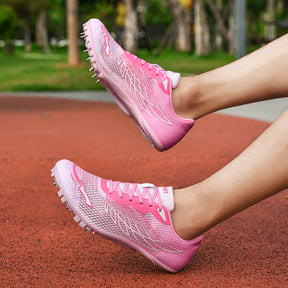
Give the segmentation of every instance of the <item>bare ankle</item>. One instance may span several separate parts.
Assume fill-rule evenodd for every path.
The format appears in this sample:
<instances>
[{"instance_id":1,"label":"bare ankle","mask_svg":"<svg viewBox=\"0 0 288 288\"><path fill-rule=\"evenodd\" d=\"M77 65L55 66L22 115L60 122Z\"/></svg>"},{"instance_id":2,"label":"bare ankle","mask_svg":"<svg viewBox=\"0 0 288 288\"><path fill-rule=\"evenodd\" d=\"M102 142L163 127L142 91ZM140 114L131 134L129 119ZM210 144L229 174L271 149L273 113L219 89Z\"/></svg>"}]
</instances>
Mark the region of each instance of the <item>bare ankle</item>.
<instances>
[{"instance_id":1,"label":"bare ankle","mask_svg":"<svg viewBox=\"0 0 288 288\"><path fill-rule=\"evenodd\" d=\"M187 188L176 190L174 192L175 206L175 210L171 214L172 219L175 231L179 237L185 240L189 240L199 236L214 226L218 223L219 213L218 208L222 206L219 201L219 205L214 205L218 200L208 195L204 185L201 183L190 186Z\"/></svg>"},{"instance_id":2,"label":"bare ankle","mask_svg":"<svg viewBox=\"0 0 288 288\"><path fill-rule=\"evenodd\" d=\"M171 215L175 231L179 237L185 240L189 240L199 236L205 231L205 226L206 226L204 217L199 216L195 216L197 213L197 196L193 191L189 191L186 189L174 190L175 208Z\"/></svg>"},{"instance_id":3,"label":"bare ankle","mask_svg":"<svg viewBox=\"0 0 288 288\"><path fill-rule=\"evenodd\" d=\"M208 114L217 110L213 105L213 98L209 97L212 93L208 89L203 89L205 85L202 78L208 78L203 73L201 75L182 77L179 84L172 92L172 97L173 107L177 115L183 118L190 118L195 120L200 118Z\"/></svg>"},{"instance_id":4,"label":"bare ankle","mask_svg":"<svg viewBox=\"0 0 288 288\"><path fill-rule=\"evenodd\" d=\"M178 85L172 92L172 99L173 107L175 112L179 117L186 118L190 118L195 120L197 117L197 103L199 99L199 86L197 81L194 81L195 76L190 76L188 77L182 77L179 84Z\"/></svg>"}]
</instances>

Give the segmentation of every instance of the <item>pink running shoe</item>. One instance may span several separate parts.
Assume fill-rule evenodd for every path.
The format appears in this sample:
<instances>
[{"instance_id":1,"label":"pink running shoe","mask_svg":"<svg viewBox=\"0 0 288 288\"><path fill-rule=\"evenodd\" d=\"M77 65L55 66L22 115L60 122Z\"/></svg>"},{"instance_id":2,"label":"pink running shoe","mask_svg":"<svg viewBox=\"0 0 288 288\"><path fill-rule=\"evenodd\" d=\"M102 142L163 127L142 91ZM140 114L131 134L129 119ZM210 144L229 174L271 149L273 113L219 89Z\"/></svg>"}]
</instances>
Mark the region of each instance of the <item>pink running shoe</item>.
<instances>
[{"instance_id":1,"label":"pink running shoe","mask_svg":"<svg viewBox=\"0 0 288 288\"><path fill-rule=\"evenodd\" d=\"M189 241L181 239L174 230L170 214L174 208L174 204L173 191L172 187L156 187L151 184L137 184L117 182L110 180L106 180L88 173L68 160L60 160L52 170L52 175L55 179L55 183L60 190L58 194L67 205L75 214L74 220L82 227L89 231L96 232L105 237L123 246L137 250L149 259L155 264L170 272L176 272L183 268L189 261L196 251L199 246L203 236L197 238Z\"/></svg>"},{"instance_id":2,"label":"pink running shoe","mask_svg":"<svg viewBox=\"0 0 288 288\"><path fill-rule=\"evenodd\" d=\"M161 151L169 149L182 139L194 124L194 120L181 118L175 113L172 104L172 88L176 87L180 80L180 74L169 71L166 71L157 65L152 65L122 49L113 39L104 26L98 19L92 19L83 25L84 29L83 35L91 64L96 76L104 87L111 93L115 101L123 112L132 117L146 138L157 150Z\"/></svg>"}]
</instances>

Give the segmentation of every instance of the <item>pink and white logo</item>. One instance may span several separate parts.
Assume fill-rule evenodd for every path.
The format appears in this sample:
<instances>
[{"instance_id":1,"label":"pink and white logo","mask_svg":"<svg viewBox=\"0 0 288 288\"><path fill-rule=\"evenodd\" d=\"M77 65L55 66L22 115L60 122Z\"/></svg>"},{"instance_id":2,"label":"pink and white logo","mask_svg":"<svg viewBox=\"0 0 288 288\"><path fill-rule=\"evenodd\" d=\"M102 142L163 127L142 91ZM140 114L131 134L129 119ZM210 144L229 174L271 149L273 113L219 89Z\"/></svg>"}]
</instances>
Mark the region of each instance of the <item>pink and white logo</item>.
<instances>
[{"instance_id":1,"label":"pink and white logo","mask_svg":"<svg viewBox=\"0 0 288 288\"><path fill-rule=\"evenodd\" d=\"M74 163L73 168L73 174L71 175L75 182L77 182L78 187L77 187L80 193L84 196L85 202L90 208L93 208L92 203L90 199L85 190L85 185L82 180L81 180L77 174L76 169L77 166Z\"/></svg>"},{"instance_id":2,"label":"pink and white logo","mask_svg":"<svg viewBox=\"0 0 288 288\"><path fill-rule=\"evenodd\" d=\"M108 57L109 57L110 53L110 46L109 39L110 37L105 27L102 24L102 31L104 35L103 38L104 36L105 44L105 52Z\"/></svg>"}]
</instances>

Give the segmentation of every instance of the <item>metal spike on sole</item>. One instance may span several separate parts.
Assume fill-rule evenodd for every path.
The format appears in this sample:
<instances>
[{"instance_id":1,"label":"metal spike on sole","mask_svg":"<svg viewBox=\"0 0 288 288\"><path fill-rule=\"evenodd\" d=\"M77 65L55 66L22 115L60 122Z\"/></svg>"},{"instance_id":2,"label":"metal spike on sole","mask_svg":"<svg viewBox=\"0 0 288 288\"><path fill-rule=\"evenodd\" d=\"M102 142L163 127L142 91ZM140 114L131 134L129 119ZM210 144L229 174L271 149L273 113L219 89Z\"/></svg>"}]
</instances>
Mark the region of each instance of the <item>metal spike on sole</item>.
<instances>
[{"instance_id":1,"label":"metal spike on sole","mask_svg":"<svg viewBox=\"0 0 288 288\"><path fill-rule=\"evenodd\" d=\"M78 223L81 219L76 215L75 215L73 219L74 219L74 221Z\"/></svg>"},{"instance_id":2,"label":"metal spike on sole","mask_svg":"<svg viewBox=\"0 0 288 288\"><path fill-rule=\"evenodd\" d=\"M79 224L83 229L86 225L83 221L80 221Z\"/></svg>"}]
</instances>

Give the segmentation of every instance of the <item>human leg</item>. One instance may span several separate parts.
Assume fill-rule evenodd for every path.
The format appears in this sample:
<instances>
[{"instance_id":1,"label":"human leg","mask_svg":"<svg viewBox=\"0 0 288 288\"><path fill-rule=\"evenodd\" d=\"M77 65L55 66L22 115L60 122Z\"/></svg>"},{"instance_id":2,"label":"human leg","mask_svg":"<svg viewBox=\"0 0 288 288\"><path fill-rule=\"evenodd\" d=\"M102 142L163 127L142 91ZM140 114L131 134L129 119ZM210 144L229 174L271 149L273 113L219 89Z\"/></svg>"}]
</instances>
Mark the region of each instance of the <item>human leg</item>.
<instances>
[{"instance_id":1,"label":"human leg","mask_svg":"<svg viewBox=\"0 0 288 288\"><path fill-rule=\"evenodd\" d=\"M288 97L288 91L287 70L288 64L288 33L265 46L242 58L236 61L217 69L195 76L182 77L179 84L173 91L173 107L178 115L185 118L191 118L195 120L210 113L229 107L275 98Z\"/></svg>"},{"instance_id":2,"label":"human leg","mask_svg":"<svg viewBox=\"0 0 288 288\"><path fill-rule=\"evenodd\" d=\"M172 213L172 219L176 233L184 239L191 239L203 233L209 229L233 215L258 202L288 187L288 109L245 150L237 157L227 165L217 172L203 181L199 183L183 189L174 190L175 204L175 209Z\"/></svg>"},{"instance_id":3,"label":"human leg","mask_svg":"<svg viewBox=\"0 0 288 288\"><path fill-rule=\"evenodd\" d=\"M286 79L287 56L288 35L282 37L251 54L241 59L223 67L200 75L180 78L180 74L165 70L156 65L150 64L125 51L115 42L102 23L96 19L90 19L84 26L84 37L91 64L95 74L104 87L110 92L123 112L132 117L148 141L159 151L167 150L181 140L194 124L194 120L212 112L228 107L261 100L287 96L288 86Z\"/></svg>"},{"instance_id":4,"label":"human leg","mask_svg":"<svg viewBox=\"0 0 288 288\"><path fill-rule=\"evenodd\" d=\"M195 253L202 239L201 234L226 219L248 207L288 187L288 109L244 151L227 165L205 180L189 187L172 191L172 187L156 187L151 184L137 184L117 182L103 179L86 172L68 160L60 160L53 169L52 174L60 191L58 193L61 198L76 215L73 219L89 231L96 232L116 242L134 249L140 252L154 263L171 272L176 272L184 267Z\"/></svg>"}]
</instances>

